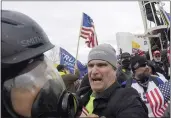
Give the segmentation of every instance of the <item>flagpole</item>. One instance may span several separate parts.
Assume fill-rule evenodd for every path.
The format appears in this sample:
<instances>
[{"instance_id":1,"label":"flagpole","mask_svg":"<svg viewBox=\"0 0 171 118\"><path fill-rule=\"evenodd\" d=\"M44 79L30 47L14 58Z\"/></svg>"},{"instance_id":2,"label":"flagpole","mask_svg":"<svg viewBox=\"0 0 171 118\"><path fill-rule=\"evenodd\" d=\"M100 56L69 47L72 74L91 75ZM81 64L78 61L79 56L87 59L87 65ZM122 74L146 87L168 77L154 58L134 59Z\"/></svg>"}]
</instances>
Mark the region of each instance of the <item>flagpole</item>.
<instances>
[{"instance_id":1,"label":"flagpole","mask_svg":"<svg viewBox=\"0 0 171 118\"><path fill-rule=\"evenodd\" d=\"M96 37L97 45L100 45L97 43L99 43L97 39L98 39L96 34L95 25L94 28L94 33Z\"/></svg>"},{"instance_id":2,"label":"flagpole","mask_svg":"<svg viewBox=\"0 0 171 118\"><path fill-rule=\"evenodd\" d=\"M80 29L80 30L78 38L77 49L75 61L74 72L75 75L75 68L77 64L78 53L79 47L80 38L82 23L83 25L83 12L82 14L81 22Z\"/></svg>"}]
</instances>

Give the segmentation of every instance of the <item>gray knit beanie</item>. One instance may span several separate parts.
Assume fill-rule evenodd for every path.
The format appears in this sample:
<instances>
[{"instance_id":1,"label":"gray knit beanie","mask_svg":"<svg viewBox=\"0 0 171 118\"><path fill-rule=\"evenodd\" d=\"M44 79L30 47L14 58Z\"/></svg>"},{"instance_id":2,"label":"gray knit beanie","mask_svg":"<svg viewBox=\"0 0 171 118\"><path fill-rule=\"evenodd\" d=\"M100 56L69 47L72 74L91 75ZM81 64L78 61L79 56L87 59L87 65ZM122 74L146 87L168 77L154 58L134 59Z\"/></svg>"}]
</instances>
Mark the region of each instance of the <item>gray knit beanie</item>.
<instances>
[{"instance_id":1,"label":"gray knit beanie","mask_svg":"<svg viewBox=\"0 0 171 118\"><path fill-rule=\"evenodd\" d=\"M112 66L116 68L117 66L117 58L115 49L109 44L101 44L95 47L89 52L88 59L88 63L92 60L101 60L106 61L112 65Z\"/></svg>"}]
</instances>

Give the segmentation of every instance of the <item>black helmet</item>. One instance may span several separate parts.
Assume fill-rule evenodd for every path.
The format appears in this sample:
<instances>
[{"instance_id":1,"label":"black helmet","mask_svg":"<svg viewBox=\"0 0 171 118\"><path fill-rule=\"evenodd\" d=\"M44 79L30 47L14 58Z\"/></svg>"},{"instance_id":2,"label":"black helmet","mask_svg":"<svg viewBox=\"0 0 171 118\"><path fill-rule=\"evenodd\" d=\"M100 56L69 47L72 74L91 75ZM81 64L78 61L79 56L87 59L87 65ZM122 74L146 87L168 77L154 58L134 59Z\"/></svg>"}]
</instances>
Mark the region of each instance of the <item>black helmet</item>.
<instances>
[{"instance_id":1,"label":"black helmet","mask_svg":"<svg viewBox=\"0 0 171 118\"><path fill-rule=\"evenodd\" d=\"M3 10L2 9L1 23L2 31L1 35L2 35L1 39L2 53L2 57L1 61L2 67L3 69L3 64L14 64L19 63L37 56L54 47L53 43L52 45L51 43L41 27L32 19L26 15L15 11Z\"/></svg>"},{"instance_id":2,"label":"black helmet","mask_svg":"<svg viewBox=\"0 0 171 118\"><path fill-rule=\"evenodd\" d=\"M13 11L2 10L2 16L1 20L2 30L2 41L1 39L2 47L2 58L1 62L2 66L2 75L1 86L3 83L2 93L2 97L3 109L2 116L5 117L10 117L9 114L13 117L22 117L26 116L37 117L49 117L53 116L57 117L58 115L63 117L72 116L76 115L77 107L77 101L73 95L65 90L66 89L62 79L57 71L48 60L44 57L43 53L54 47L50 42L47 36L39 25L33 20L27 16L21 13ZM35 87L39 88L35 92L34 96L30 95L30 91L32 94ZM27 101L27 95L33 97L29 98ZM22 104L24 103L23 107L21 107L20 103ZM27 105L26 105L30 107L25 107L25 102ZM16 92L19 88L21 91ZM24 101L24 102L21 102L21 98ZM24 108L26 108L26 115ZM21 97L24 96L25 98ZM23 93L20 92L23 91Z\"/></svg>"},{"instance_id":3,"label":"black helmet","mask_svg":"<svg viewBox=\"0 0 171 118\"><path fill-rule=\"evenodd\" d=\"M126 58L130 58L132 56L127 52L125 52L121 54L121 59Z\"/></svg>"}]
</instances>

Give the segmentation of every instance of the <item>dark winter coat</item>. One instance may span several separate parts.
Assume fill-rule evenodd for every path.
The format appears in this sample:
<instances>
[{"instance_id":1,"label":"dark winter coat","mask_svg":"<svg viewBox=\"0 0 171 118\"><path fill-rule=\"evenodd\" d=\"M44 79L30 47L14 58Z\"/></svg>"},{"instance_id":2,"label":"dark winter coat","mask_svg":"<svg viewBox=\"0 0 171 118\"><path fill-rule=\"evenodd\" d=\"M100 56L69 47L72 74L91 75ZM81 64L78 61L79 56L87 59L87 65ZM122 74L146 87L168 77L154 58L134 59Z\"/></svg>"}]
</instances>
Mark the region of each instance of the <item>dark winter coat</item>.
<instances>
[{"instance_id":1,"label":"dark winter coat","mask_svg":"<svg viewBox=\"0 0 171 118\"><path fill-rule=\"evenodd\" d=\"M148 118L148 112L147 108L141 99L138 93L135 89L131 88L121 88L121 87L118 82L116 82L112 85L102 93L96 96L95 100L94 101L94 107L93 114L95 114L101 117L103 116L107 118ZM80 91L77 92L77 95L80 96L81 105L86 106L87 102L88 103L90 95L92 94L92 91L90 87L83 87L85 88L81 88Z\"/></svg>"}]
</instances>

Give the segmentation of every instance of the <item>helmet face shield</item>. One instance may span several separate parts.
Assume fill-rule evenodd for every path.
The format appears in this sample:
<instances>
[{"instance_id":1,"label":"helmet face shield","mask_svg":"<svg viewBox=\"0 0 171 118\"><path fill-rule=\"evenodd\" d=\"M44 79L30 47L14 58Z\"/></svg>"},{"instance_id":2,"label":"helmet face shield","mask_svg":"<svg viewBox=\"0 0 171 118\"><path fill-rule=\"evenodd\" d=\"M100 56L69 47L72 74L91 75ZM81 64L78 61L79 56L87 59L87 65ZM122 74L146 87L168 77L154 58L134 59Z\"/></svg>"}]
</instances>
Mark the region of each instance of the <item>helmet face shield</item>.
<instances>
[{"instance_id":1,"label":"helmet face shield","mask_svg":"<svg viewBox=\"0 0 171 118\"><path fill-rule=\"evenodd\" d=\"M65 90L65 86L63 81L58 72L56 68L54 68L53 64L45 57L43 60L39 59L30 61L27 67L17 76L16 77L9 80L4 83L4 88L8 90L10 93L10 101L6 101L9 102L11 102L11 105L14 111L15 112L19 115L27 117L31 117L32 106L37 96L42 88L46 87L47 86L43 86L50 80L53 81L55 84L55 86L58 86L59 90L55 95L57 95L57 97L59 97L61 92Z\"/></svg>"},{"instance_id":2,"label":"helmet face shield","mask_svg":"<svg viewBox=\"0 0 171 118\"><path fill-rule=\"evenodd\" d=\"M13 87L18 88L29 89L29 90L33 89L34 86L42 88L41 87L46 83L44 82L48 82L46 81L50 79L56 80L58 81L60 86L62 86L62 88L65 88L65 86L61 77L58 72L56 68L54 68L52 63L51 63L45 56L43 60L37 60L30 62L29 62L28 66L16 77L12 79L14 79L14 83Z\"/></svg>"},{"instance_id":3,"label":"helmet face shield","mask_svg":"<svg viewBox=\"0 0 171 118\"><path fill-rule=\"evenodd\" d=\"M1 113L2 117L6 117L6 110L8 115L12 115L10 116L15 117L23 118L28 117L36 118L40 117L47 118L52 117L53 114L55 117L68 115L69 111L68 108L72 108L72 101L73 95L67 91L64 83L56 68L53 65L47 58L41 55L45 52L53 48L55 46L50 42L48 37L41 27L32 19L28 16L22 13L14 11L6 10L2 10L2 16L1 20L2 30L2 35L1 39L2 47L2 57L1 61L2 69L2 76L1 83L3 88L1 93L2 97L3 109L5 106L4 112Z\"/></svg>"}]
</instances>

